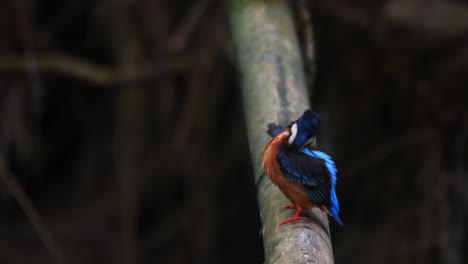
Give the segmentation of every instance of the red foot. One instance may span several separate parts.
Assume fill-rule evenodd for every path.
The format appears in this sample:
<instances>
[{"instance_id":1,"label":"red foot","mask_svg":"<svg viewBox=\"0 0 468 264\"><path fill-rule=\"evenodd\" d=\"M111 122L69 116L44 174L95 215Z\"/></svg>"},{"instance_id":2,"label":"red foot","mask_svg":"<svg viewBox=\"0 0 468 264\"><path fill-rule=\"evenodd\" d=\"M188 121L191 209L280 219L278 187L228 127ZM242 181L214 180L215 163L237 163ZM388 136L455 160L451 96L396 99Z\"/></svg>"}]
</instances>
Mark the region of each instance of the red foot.
<instances>
[{"instance_id":1,"label":"red foot","mask_svg":"<svg viewBox=\"0 0 468 264\"><path fill-rule=\"evenodd\" d=\"M281 207L284 209L293 209L297 207L293 204L289 205L288 205Z\"/></svg>"},{"instance_id":2,"label":"red foot","mask_svg":"<svg viewBox=\"0 0 468 264\"><path fill-rule=\"evenodd\" d=\"M278 226L280 226L287 223L296 221L300 220L304 220L308 219L305 217L301 217L299 216L302 211L302 207L301 206L297 206L297 211L296 212L294 216L290 218L284 220L278 223ZM292 205L288 205L290 206L286 206L283 208L295 208L296 206Z\"/></svg>"}]
</instances>

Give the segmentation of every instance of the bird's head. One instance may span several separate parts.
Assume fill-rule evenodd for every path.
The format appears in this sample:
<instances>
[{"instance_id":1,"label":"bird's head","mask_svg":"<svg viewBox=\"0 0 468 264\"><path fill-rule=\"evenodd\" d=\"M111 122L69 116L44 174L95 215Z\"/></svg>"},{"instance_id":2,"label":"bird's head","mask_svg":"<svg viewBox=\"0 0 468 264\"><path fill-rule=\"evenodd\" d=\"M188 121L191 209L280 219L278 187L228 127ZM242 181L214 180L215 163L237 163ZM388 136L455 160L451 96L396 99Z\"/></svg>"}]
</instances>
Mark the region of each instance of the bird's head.
<instances>
[{"instance_id":1,"label":"bird's head","mask_svg":"<svg viewBox=\"0 0 468 264\"><path fill-rule=\"evenodd\" d=\"M311 143L311 142L316 135L321 122L320 116L316 113L310 110L306 110L300 118L293 122L289 126L290 132L288 138L288 145L295 148L300 149L304 148L307 144Z\"/></svg>"}]
</instances>

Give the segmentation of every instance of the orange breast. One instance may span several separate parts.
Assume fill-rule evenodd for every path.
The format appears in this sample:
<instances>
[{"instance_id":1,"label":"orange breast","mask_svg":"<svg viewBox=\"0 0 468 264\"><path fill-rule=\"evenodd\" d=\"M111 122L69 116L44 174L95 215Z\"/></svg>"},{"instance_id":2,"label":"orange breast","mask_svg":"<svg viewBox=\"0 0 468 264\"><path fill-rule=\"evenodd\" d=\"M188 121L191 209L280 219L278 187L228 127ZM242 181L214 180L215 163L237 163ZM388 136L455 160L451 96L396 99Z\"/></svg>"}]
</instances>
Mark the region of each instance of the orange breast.
<instances>
[{"instance_id":1,"label":"orange breast","mask_svg":"<svg viewBox=\"0 0 468 264\"><path fill-rule=\"evenodd\" d=\"M279 163L276 157L284 143L285 145L289 134L289 128L283 132L275 137L267 144L263 152L262 157L262 166L266 174L271 180L284 194L293 204L301 206L306 209L310 210L315 206L309 198L305 191L303 186L288 179L284 175L282 171Z\"/></svg>"}]
</instances>

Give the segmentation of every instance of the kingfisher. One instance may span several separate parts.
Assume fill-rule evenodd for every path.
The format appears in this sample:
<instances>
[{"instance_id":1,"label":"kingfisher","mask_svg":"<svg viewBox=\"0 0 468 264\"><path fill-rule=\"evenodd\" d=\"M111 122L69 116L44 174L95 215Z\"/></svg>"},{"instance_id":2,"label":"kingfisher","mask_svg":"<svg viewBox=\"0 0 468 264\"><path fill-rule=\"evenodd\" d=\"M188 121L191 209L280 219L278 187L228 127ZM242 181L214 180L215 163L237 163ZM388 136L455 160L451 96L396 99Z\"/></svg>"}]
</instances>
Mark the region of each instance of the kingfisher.
<instances>
[{"instance_id":1,"label":"kingfisher","mask_svg":"<svg viewBox=\"0 0 468 264\"><path fill-rule=\"evenodd\" d=\"M310 210L315 207L319 208L336 221L341 227L343 223L339 216L339 204L335 189L337 178L337 169L333 160L329 155L312 146L312 142L316 136L319 127L322 121L318 114L310 110L306 110L297 120L292 122L286 127L280 125L272 124L268 125L267 132L272 138L266 146L262 154L262 166L266 174L271 180L293 204L282 207L288 209L296 209L296 214L292 217L282 221L277 225L282 225L287 223L307 219L300 216L303 209Z\"/></svg>"}]
</instances>

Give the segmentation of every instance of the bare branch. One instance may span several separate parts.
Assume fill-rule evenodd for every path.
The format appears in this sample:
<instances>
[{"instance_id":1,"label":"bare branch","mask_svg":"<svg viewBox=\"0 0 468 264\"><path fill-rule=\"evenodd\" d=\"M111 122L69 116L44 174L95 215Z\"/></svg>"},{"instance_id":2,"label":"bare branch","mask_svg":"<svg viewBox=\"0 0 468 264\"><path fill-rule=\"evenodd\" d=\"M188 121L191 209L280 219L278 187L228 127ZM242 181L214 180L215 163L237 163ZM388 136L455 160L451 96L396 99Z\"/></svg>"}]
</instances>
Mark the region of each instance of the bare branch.
<instances>
[{"instance_id":1,"label":"bare branch","mask_svg":"<svg viewBox=\"0 0 468 264\"><path fill-rule=\"evenodd\" d=\"M315 210L310 213L310 221L298 222L280 226L276 226L279 221L287 217L291 213L280 210L282 205L288 204L288 200L263 174L260 164L261 153L269 137L265 132L266 125L270 122L287 123L301 114L304 110L309 108L308 97L305 87L302 63L289 8L284 1L275 0L251 1L229 0L229 5L234 38L236 44L240 71L242 75L242 87L250 147L258 190L258 196L263 237L266 263L333 263L333 258L326 214Z\"/></svg>"},{"instance_id":2,"label":"bare branch","mask_svg":"<svg viewBox=\"0 0 468 264\"><path fill-rule=\"evenodd\" d=\"M11 173L3 157L0 157L0 182L3 182L8 190L14 198L27 217L45 247L56 264L57 263L65 263L65 257L63 252L48 228L37 210L20 185L15 178Z\"/></svg>"},{"instance_id":3,"label":"bare branch","mask_svg":"<svg viewBox=\"0 0 468 264\"><path fill-rule=\"evenodd\" d=\"M56 54L50 54L48 55L39 55L34 58L35 60L37 71L41 73L45 72L62 74L99 85L105 85L117 83L127 83L154 79L156 75L184 70L189 68L194 60L194 58L185 56L172 58L167 60L161 60L153 65L149 65L138 70L131 74L127 73L119 75L115 69L99 65L80 58L76 58L64 55ZM0 57L0 72L13 72L28 73L28 59L22 56L6 55Z\"/></svg>"}]
</instances>

